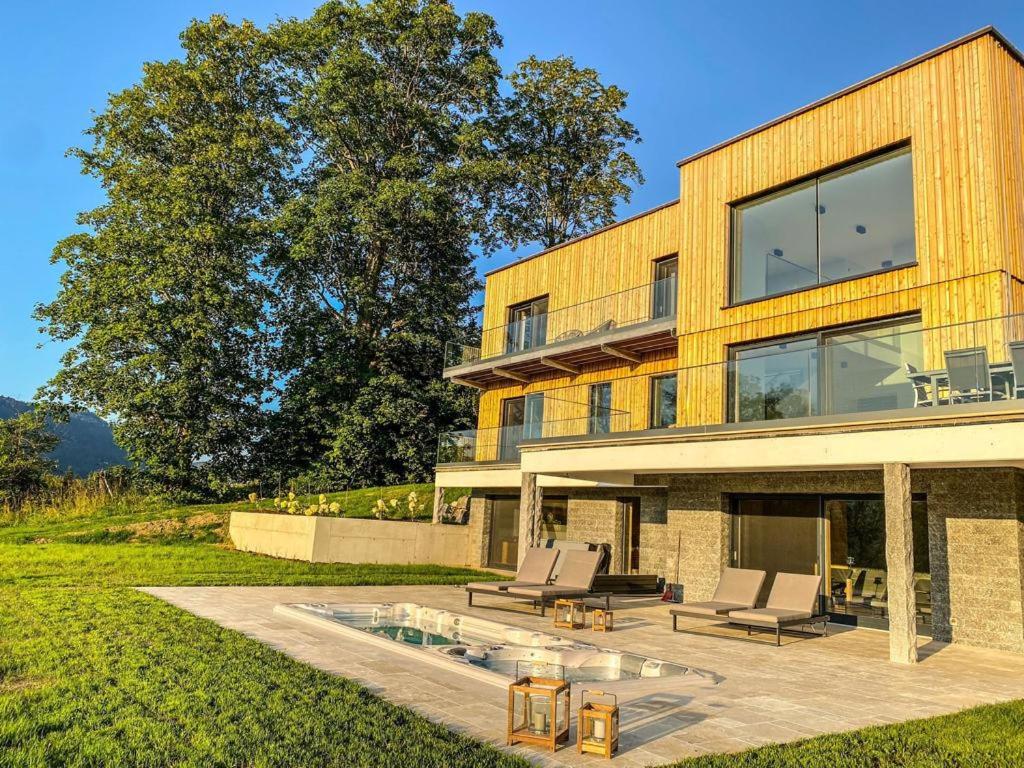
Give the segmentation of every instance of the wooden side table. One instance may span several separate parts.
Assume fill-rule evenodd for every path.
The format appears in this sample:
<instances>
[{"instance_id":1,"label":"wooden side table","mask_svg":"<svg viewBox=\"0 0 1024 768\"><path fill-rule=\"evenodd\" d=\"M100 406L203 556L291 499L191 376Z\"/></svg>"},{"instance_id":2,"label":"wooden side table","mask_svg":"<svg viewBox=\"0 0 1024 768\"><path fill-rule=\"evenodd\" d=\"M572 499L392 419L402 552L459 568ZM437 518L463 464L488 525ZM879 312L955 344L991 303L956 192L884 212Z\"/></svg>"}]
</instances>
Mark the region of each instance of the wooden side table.
<instances>
[{"instance_id":1,"label":"wooden side table","mask_svg":"<svg viewBox=\"0 0 1024 768\"><path fill-rule=\"evenodd\" d=\"M585 605L582 600L564 599L556 599L554 605L554 624L555 628L582 629L586 627L586 614Z\"/></svg>"}]
</instances>

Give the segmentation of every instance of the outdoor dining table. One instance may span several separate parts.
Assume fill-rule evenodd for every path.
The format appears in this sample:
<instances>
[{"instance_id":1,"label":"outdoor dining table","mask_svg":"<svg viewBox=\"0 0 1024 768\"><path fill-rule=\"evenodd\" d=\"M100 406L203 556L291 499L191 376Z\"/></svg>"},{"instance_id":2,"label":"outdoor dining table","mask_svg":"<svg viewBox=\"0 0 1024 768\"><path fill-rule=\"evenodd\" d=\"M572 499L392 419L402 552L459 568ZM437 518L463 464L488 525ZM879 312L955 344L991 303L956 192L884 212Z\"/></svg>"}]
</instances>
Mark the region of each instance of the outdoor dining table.
<instances>
[{"instance_id":1,"label":"outdoor dining table","mask_svg":"<svg viewBox=\"0 0 1024 768\"><path fill-rule=\"evenodd\" d=\"M1013 390L1013 368L1011 362L989 363L989 374L994 390L997 385L1003 388L1006 398L1011 399ZM931 385L931 391L932 405L936 406L940 405L939 387L944 384L948 385L948 373L946 369L939 369L935 370L921 371L914 375L929 377Z\"/></svg>"}]
</instances>

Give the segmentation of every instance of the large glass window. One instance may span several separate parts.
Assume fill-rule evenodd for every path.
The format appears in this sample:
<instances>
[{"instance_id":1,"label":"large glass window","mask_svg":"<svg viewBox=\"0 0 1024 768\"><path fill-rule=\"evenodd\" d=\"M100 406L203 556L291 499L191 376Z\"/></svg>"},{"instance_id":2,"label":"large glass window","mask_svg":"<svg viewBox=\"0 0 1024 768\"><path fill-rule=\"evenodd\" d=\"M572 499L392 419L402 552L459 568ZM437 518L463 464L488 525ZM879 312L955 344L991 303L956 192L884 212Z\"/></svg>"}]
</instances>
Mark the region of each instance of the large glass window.
<instances>
[{"instance_id":1,"label":"large glass window","mask_svg":"<svg viewBox=\"0 0 1024 768\"><path fill-rule=\"evenodd\" d=\"M909 264L916 260L911 159L910 149L900 149L733 207L732 226L732 302L755 299Z\"/></svg>"},{"instance_id":2,"label":"large glass window","mask_svg":"<svg viewBox=\"0 0 1024 768\"><path fill-rule=\"evenodd\" d=\"M651 428L665 428L673 426L676 422L677 406L677 377L674 373L666 376L651 377L651 403L650 424Z\"/></svg>"},{"instance_id":3,"label":"large glass window","mask_svg":"<svg viewBox=\"0 0 1024 768\"><path fill-rule=\"evenodd\" d=\"M605 382L599 384L591 385L589 391L589 409L588 430L589 434L605 434L611 432L611 382Z\"/></svg>"},{"instance_id":4,"label":"large glass window","mask_svg":"<svg viewBox=\"0 0 1024 768\"><path fill-rule=\"evenodd\" d=\"M907 371L923 368L923 346L920 320L916 317L898 321L858 326L732 349L728 373L730 398L728 420L738 422L783 419L803 416L832 415L914 407L914 388Z\"/></svg>"},{"instance_id":5,"label":"large glass window","mask_svg":"<svg viewBox=\"0 0 1024 768\"><path fill-rule=\"evenodd\" d=\"M656 319L675 316L676 308L676 299L678 291L678 257L672 257L659 260L655 263L654 276L654 282L652 288L652 319Z\"/></svg>"},{"instance_id":6,"label":"large glass window","mask_svg":"<svg viewBox=\"0 0 1024 768\"><path fill-rule=\"evenodd\" d=\"M546 341L548 298L544 297L510 307L509 311L508 332L506 349L507 353L522 351L545 345Z\"/></svg>"}]
</instances>

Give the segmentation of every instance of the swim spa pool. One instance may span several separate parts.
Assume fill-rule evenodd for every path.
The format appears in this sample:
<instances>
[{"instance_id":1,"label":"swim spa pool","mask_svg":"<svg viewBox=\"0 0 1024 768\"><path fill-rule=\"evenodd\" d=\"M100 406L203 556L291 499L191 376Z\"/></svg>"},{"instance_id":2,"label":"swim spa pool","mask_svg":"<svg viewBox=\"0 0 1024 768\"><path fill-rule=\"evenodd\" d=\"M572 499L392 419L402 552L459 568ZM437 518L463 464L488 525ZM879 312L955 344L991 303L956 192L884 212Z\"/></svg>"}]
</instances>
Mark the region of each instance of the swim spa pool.
<instances>
[{"instance_id":1,"label":"swim spa pool","mask_svg":"<svg viewBox=\"0 0 1024 768\"><path fill-rule=\"evenodd\" d=\"M446 665L494 684L503 685L518 674L548 675L553 673L571 682L623 682L664 678L711 679L714 675L673 662L596 646L560 636L412 603L332 604L304 604L277 605L276 613L338 631L433 663Z\"/></svg>"}]
</instances>

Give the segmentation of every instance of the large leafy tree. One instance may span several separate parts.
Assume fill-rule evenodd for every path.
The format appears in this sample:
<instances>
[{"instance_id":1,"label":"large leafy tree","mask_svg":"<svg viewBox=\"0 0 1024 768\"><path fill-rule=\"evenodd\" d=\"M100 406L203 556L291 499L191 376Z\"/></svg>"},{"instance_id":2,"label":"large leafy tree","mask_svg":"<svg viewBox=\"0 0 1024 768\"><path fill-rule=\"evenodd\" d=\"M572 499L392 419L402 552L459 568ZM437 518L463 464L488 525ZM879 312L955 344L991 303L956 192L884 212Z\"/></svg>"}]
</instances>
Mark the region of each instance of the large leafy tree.
<instances>
[{"instance_id":1,"label":"large leafy tree","mask_svg":"<svg viewBox=\"0 0 1024 768\"><path fill-rule=\"evenodd\" d=\"M486 147L483 121L495 104L500 71L492 51L501 43L492 19L473 12L460 17L445 0L377 0L364 4L351 0L325 3L309 20L282 22L272 32L279 48L291 123L307 161L300 178L300 191L281 216L289 248L277 265L282 339L278 358L285 382L274 444L286 453L279 463L299 468L327 454L320 468L328 481L361 484L387 483L429 476L438 431L472 421L473 397L468 391L440 380L445 340L462 334L472 323L470 300L474 287L473 250L495 165Z\"/></svg>"},{"instance_id":2,"label":"large leafy tree","mask_svg":"<svg viewBox=\"0 0 1024 768\"><path fill-rule=\"evenodd\" d=\"M47 476L56 470L56 462L46 456L56 447L58 441L55 435L49 431L42 410L25 412L8 419L0 419L0 503L17 506L29 496L43 487Z\"/></svg>"},{"instance_id":3,"label":"large leafy tree","mask_svg":"<svg viewBox=\"0 0 1024 768\"><path fill-rule=\"evenodd\" d=\"M494 142L504 162L505 192L494 221L508 246L535 243L550 247L614 221L616 203L631 200L631 184L643 183L642 172L625 147L640 140L636 127L622 116L628 93L613 85L603 85L594 69L577 67L572 58L561 56L547 61L531 57L524 61L509 76L512 91L494 120Z\"/></svg>"},{"instance_id":4,"label":"large leafy tree","mask_svg":"<svg viewBox=\"0 0 1024 768\"><path fill-rule=\"evenodd\" d=\"M271 295L267 255L276 238L268 221L283 190L293 142L279 118L279 91L269 63L270 49L262 32L250 24L234 25L215 15L207 22L195 22L182 33L183 59L146 64L141 82L112 96L89 130L93 146L71 150L85 172L101 181L107 201L78 217L86 230L63 239L54 249L53 260L67 265L56 300L35 312L53 338L72 343L59 372L41 394L116 418L114 434L132 458L166 486L184 491L242 475L261 433L262 410L272 378L265 359L270 343L265 314Z\"/></svg>"}]
</instances>

